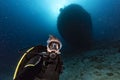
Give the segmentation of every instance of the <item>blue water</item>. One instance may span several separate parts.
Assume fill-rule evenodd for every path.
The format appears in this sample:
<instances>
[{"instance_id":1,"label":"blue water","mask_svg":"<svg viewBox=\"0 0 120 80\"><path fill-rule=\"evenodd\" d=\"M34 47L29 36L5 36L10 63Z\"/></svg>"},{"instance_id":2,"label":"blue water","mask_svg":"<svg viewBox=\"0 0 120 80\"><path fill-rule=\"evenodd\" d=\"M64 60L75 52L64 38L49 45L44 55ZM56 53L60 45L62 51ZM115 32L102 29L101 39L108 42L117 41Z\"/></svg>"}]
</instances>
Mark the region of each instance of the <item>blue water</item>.
<instances>
[{"instance_id":1,"label":"blue water","mask_svg":"<svg viewBox=\"0 0 120 80\"><path fill-rule=\"evenodd\" d=\"M18 50L24 48L29 47L40 44L45 45L46 45L46 41L48 37L49 34L52 34L56 36L61 39L61 38L57 30L56 24L57 17L59 14L59 9L64 7L72 3L75 3L80 5L89 12L92 18L93 26L93 31L94 39L98 41L110 41L119 40L120 38L119 33L120 35L120 0L49 0L51 1L47 0L0 0L0 64L1 62L0 69L0 79L5 80L12 80L12 76L16 65L20 57L20 55L18 52ZM8 74L10 79L7 79L6 76L8 77Z\"/></svg>"}]
</instances>

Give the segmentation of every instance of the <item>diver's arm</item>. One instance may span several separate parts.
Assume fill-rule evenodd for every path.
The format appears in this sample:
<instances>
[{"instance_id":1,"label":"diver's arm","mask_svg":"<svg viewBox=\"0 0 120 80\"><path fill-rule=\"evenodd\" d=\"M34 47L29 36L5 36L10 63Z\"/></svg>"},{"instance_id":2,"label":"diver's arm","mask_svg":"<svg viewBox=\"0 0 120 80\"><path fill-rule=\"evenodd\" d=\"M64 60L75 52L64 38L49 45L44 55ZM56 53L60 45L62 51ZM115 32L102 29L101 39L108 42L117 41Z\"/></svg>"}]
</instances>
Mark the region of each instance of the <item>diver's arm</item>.
<instances>
[{"instance_id":1,"label":"diver's arm","mask_svg":"<svg viewBox=\"0 0 120 80\"><path fill-rule=\"evenodd\" d=\"M62 59L60 54L59 53L58 60L60 61L58 61L59 73L63 73L64 67Z\"/></svg>"},{"instance_id":2,"label":"diver's arm","mask_svg":"<svg viewBox=\"0 0 120 80\"><path fill-rule=\"evenodd\" d=\"M65 68L63 64L63 61L61 61L60 64L60 73L63 73L63 71Z\"/></svg>"},{"instance_id":3,"label":"diver's arm","mask_svg":"<svg viewBox=\"0 0 120 80\"><path fill-rule=\"evenodd\" d=\"M41 60L41 56L37 55L36 56L30 59L24 67L25 68L33 66L31 67L33 67L37 65Z\"/></svg>"},{"instance_id":4,"label":"diver's arm","mask_svg":"<svg viewBox=\"0 0 120 80\"><path fill-rule=\"evenodd\" d=\"M35 75L39 72L37 71L40 71L41 66L42 62L42 59L40 55L37 55L35 56L28 61L28 62L24 67L22 72L17 76L15 80L33 80Z\"/></svg>"}]
</instances>

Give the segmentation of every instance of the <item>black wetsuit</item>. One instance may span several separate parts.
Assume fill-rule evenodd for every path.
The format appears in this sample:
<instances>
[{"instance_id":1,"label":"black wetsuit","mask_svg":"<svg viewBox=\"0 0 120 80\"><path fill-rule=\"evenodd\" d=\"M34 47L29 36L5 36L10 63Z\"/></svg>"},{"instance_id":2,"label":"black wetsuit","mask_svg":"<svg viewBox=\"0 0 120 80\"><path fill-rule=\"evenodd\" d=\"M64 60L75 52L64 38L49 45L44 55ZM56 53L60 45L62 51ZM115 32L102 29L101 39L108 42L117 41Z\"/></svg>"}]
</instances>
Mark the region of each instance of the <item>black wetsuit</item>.
<instances>
[{"instance_id":1,"label":"black wetsuit","mask_svg":"<svg viewBox=\"0 0 120 80\"><path fill-rule=\"evenodd\" d=\"M24 66L22 70L16 78L15 80L59 80L59 76L62 71L63 62L61 60L60 54L57 54L57 55L54 59L50 58L49 53L47 53L46 48L45 46L44 49L45 50L40 51L40 48L42 47L38 46L35 48L31 51L30 50L30 55L28 52L28 59L29 59L25 65ZM32 58L31 56L32 54Z\"/></svg>"}]
</instances>

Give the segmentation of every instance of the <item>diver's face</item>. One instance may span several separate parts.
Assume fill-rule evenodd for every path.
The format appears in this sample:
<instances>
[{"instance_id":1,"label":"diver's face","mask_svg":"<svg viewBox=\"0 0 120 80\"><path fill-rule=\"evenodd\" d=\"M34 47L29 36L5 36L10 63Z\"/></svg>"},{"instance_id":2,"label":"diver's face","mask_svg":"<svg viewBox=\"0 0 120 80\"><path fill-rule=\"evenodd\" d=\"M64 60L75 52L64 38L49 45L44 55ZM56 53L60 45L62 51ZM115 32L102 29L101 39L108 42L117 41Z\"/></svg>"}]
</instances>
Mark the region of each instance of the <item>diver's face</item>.
<instances>
[{"instance_id":1,"label":"diver's face","mask_svg":"<svg viewBox=\"0 0 120 80\"><path fill-rule=\"evenodd\" d=\"M49 46L50 50L53 51L57 51L59 48L59 44L55 42L51 42Z\"/></svg>"}]
</instances>

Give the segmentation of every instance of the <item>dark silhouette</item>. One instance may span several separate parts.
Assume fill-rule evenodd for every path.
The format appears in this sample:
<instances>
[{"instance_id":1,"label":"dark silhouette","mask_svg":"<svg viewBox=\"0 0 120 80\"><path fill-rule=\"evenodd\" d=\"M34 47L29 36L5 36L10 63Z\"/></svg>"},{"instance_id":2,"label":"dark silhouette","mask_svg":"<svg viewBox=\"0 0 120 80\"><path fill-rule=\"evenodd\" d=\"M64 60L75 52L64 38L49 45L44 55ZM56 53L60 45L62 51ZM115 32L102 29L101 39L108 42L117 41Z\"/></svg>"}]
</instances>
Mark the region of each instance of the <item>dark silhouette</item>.
<instances>
[{"instance_id":1,"label":"dark silhouette","mask_svg":"<svg viewBox=\"0 0 120 80\"><path fill-rule=\"evenodd\" d=\"M58 29L58 30L60 34L66 42L72 46L72 48L77 49L82 49L80 50L89 49L91 47L92 41L92 24L91 17L87 11L83 9L80 5L74 4L72 4L68 6L63 9L60 10L61 12L59 16L58 17L57 25Z\"/></svg>"}]
</instances>

